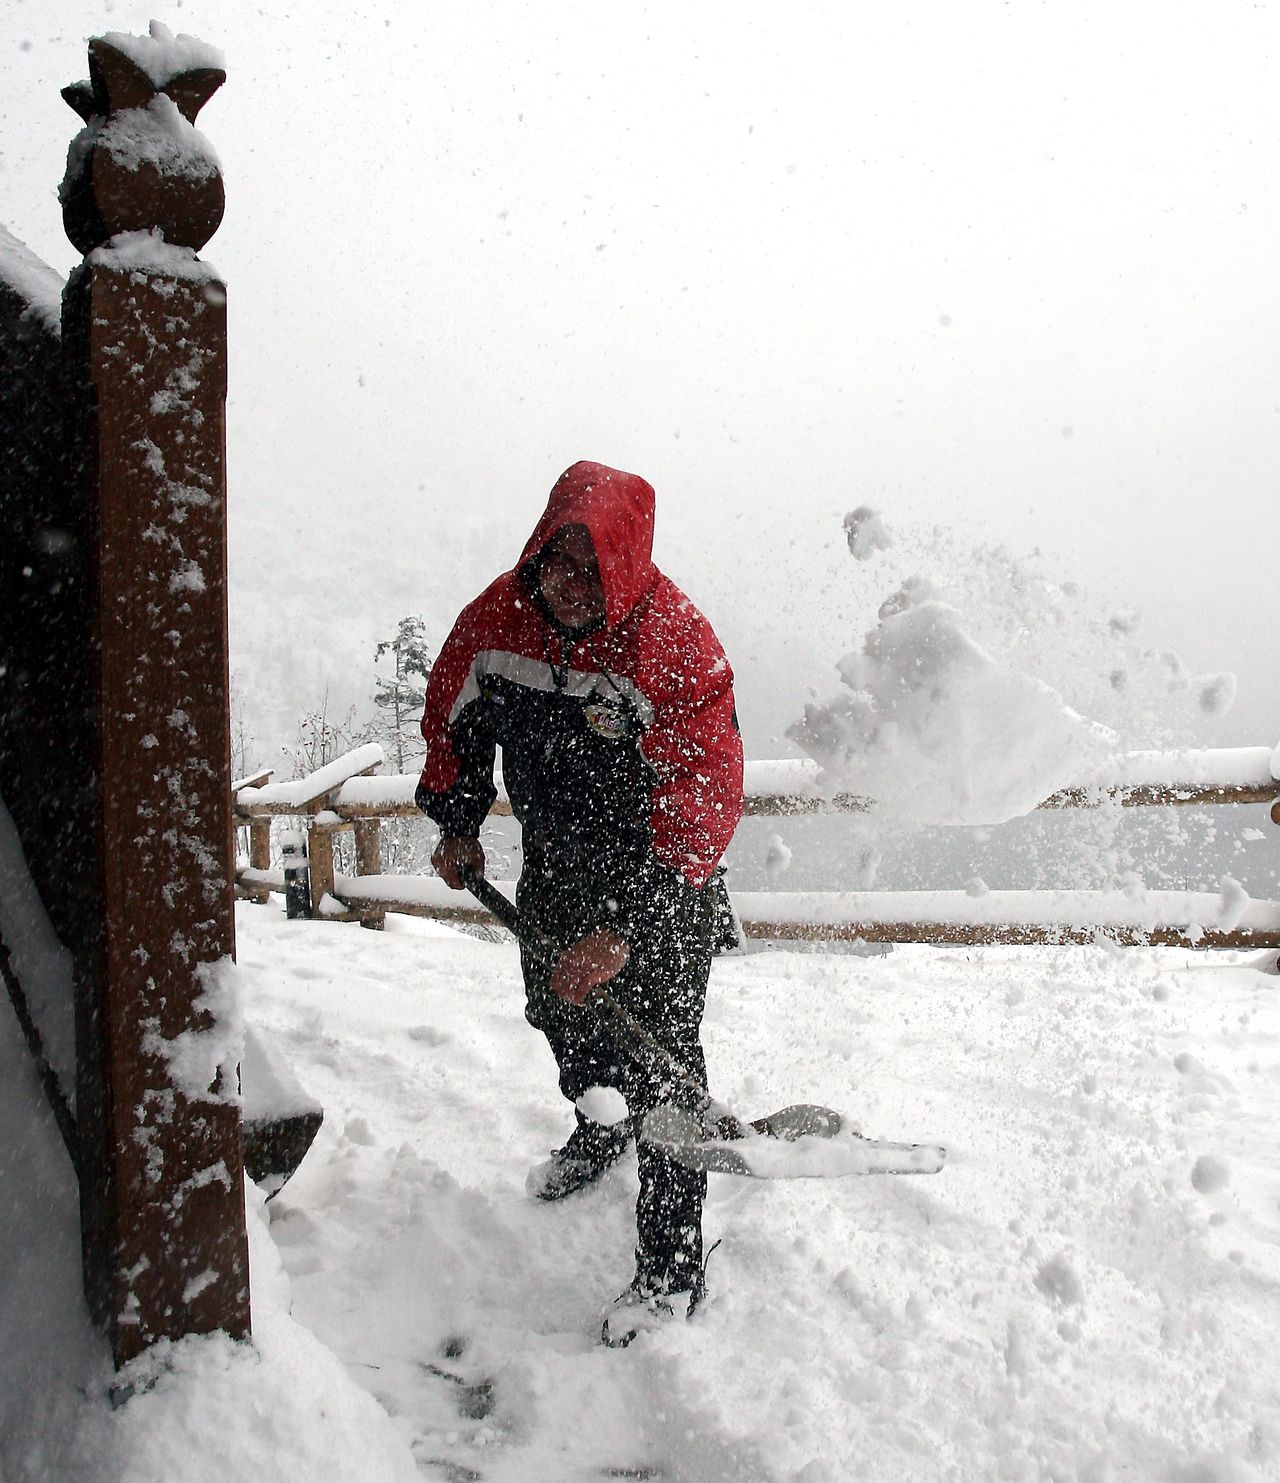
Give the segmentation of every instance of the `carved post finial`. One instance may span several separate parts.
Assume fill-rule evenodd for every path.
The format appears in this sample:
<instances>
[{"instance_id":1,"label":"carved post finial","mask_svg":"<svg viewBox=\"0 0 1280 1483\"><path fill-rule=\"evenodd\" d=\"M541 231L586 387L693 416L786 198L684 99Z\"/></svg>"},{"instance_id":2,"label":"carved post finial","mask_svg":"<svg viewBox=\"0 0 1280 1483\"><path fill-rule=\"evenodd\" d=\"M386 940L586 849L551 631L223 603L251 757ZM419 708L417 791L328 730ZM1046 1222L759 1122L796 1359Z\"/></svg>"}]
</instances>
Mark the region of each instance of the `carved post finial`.
<instances>
[{"instance_id":1,"label":"carved post finial","mask_svg":"<svg viewBox=\"0 0 1280 1483\"><path fill-rule=\"evenodd\" d=\"M149 37L112 33L89 42L90 78L63 88L63 97L86 123L69 148L67 168L60 190L65 230L73 245L85 255L121 233L158 232L167 243L199 251L221 223L225 202L219 162L209 142L194 126L195 116L226 78L217 49L153 22Z\"/></svg>"}]
</instances>

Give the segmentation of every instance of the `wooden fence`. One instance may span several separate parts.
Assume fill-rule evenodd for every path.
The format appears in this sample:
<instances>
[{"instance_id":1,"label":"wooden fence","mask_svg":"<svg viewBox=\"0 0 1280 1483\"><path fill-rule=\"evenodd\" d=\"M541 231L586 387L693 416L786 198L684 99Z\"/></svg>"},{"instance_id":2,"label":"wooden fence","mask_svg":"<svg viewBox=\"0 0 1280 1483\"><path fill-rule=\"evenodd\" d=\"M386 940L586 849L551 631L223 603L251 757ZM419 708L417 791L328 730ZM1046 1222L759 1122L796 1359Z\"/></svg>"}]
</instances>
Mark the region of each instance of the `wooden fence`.
<instances>
[{"instance_id":1,"label":"wooden fence","mask_svg":"<svg viewBox=\"0 0 1280 1483\"><path fill-rule=\"evenodd\" d=\"M1280 902L1249 900L1242 892L1090 891L983 891L764 892L733 895L744 937L756 940L965 944L1087 943L1102 940L1120 944L1235 949L1280 948ZM388 911L468 924L492 924L490 914L434 877L382 873L379 845L381 819L419 815L412 799L417 775L376 776L382 748L371 744L340 758L307 778L273 785L266 774L240 782L233 797L236 823L250 831L249 861L236 869L237 894L261 902L287 888L283 870L271 867L271 820L286 816L304 821L309 843L311 915L380 928ZM1280 824L1280 784L1272 775L1271 748L1242 748L1195 752L1138 752L1118 756L1109 776L1052 794L1042 809L1272 804L1272 820ZM856 795L822 796L812 767L795 761L747 765L744 811L749 817L864 812L873 805ZM356 875L342 875L334 868L334 836L354 830ZM491 813L508 816L511 807L501 791Z\"/></svg>"}]
</instances>

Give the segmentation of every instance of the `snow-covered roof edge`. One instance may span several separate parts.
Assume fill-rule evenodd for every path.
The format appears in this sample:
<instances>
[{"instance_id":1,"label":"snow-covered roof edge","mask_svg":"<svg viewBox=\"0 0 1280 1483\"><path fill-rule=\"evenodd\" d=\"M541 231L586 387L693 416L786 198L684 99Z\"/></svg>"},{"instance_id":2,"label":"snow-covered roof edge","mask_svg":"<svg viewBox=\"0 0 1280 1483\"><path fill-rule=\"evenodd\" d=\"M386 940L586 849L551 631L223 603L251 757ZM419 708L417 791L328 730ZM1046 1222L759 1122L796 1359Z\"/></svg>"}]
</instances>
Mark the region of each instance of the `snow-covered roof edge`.
<instances>
[{"instance_id":1,"label":"snow-covered roof edge","mask_svg":"<svg viewBox=\"0 0 1280 1483\"><path fill-rule=\"evenodd\" d=\"M61 302L65 281L57 271L45 263L21 241L0 224L0 280L28 305L33 315L53 334L61 335Z\"/></svg>"}]
</instances>

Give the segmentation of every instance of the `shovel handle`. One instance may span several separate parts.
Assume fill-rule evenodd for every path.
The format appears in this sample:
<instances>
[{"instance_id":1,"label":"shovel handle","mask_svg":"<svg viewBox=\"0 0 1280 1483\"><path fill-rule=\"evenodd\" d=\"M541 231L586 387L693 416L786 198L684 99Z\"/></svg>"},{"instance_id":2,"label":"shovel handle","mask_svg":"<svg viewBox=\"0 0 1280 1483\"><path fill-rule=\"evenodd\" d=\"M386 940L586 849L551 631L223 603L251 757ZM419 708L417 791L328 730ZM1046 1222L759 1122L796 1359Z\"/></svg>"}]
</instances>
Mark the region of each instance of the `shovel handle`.
<instances>
[{"instance_id":1,"label":"shovel handle","mask_svg":"<svg viewBox=\"0 0 1280 1483\"><path fill-rule=\"evenodd\" d=\"M654 1061L685 1090L696 1093L698 1116L719 1138L740 1139L755 1131L714 1099L692 1072L660 1042L601 985L590 991L587 1001L600 1015L618 1046L636 1059ZM521 921L517 908L487 879L465 866L459 873L468 891L510 931L520 945L545 967L552 967L560 950L550 941Z\"/></svg>"},{"instance_id":2,"label":"shovel handle","mask_svg":"<svg viewBox=\"0 0 1280 1483\"><path fill-rule=\"evenodd\" d=\"M548 967L554 962L556 950L549 941L535 937L520 920L516 906L487 879L467 866L462 866L458 872L466 888L531 954Z\"/></svg>"}]
</instances>

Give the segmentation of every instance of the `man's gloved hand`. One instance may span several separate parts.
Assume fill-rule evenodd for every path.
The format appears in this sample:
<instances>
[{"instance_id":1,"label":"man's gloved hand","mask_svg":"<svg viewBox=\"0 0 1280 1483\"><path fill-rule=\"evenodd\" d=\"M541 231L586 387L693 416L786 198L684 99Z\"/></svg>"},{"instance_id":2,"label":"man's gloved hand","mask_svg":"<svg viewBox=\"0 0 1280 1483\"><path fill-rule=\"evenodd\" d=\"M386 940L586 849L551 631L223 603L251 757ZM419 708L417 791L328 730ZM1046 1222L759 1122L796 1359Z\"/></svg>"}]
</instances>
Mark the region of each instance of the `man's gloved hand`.
<instances>
[{"instance_id":1,"label":"man's gloved hand","mask_svg":"<svg viewBox=\"0 0 1280 1483\"><path fill-rule=\"evenodd\" d=\"M431 866L453 890L464 889L461 871L466 867L482 878L485 873L485 855L479 840L473 837L445 837L440 840L431 857Z\"/></svg>"},{"instance_id":2,"label":"man's gloved hand","mask_svg":"<svg viewBox=\"0 0 1280 1483\"><path fill-rule=\"evenodd\" d=\"M600 928L590 933L568 948L559 956L552 973L550 986L553 992L575 1006L581 1005L592 989L613 979L625 967L630 955L629 943L609 928Z\"/></svg>"}]
</instances>

